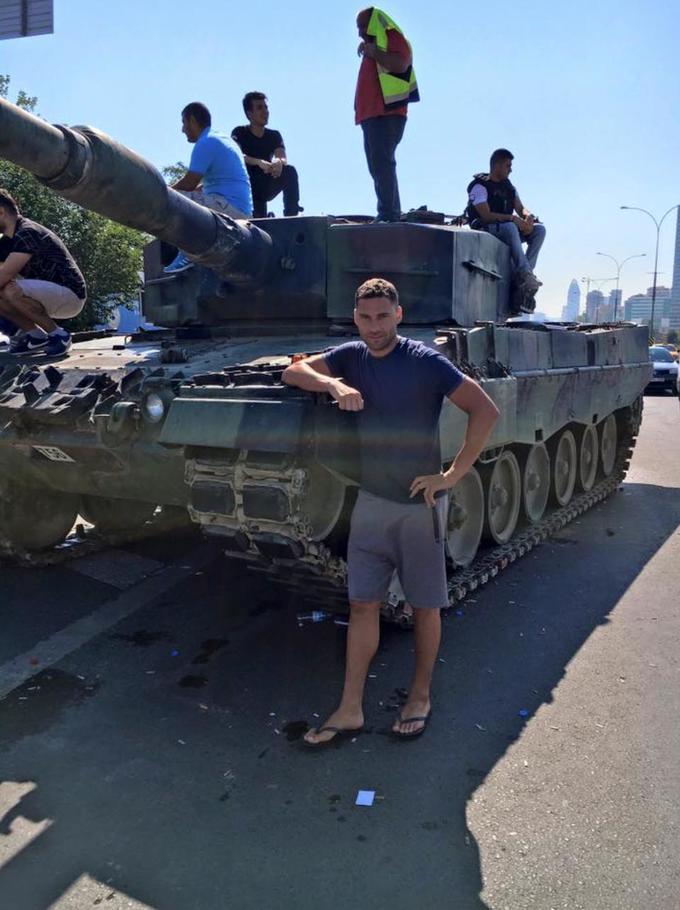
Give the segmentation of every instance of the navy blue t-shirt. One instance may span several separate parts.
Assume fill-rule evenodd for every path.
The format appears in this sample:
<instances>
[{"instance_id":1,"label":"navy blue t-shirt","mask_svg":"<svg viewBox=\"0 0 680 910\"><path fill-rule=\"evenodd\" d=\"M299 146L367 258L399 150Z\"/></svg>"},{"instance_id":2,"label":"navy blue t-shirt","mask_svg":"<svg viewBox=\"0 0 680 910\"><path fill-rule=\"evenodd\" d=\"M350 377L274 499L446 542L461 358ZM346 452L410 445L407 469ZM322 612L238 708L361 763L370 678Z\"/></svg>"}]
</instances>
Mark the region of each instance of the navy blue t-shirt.
<instances>
[{"instance_id":1,"label":"navy blue t-shirt","mask_svg":"<svg viewBox=\"0 0 680 910\"><path fill-rule=\"evenodd\" d=\"M361 487L370 493L397 502L410 502L410 486L415 476L438 473L442 470L438 424L443 400L455 390L463 380L461 372L445 357L418 341L399 337L397 347L385 357L374 357L363 341L344 343L323 356L332 376L340 378L361 393L364 400L364 409L358 413L361 477Z\"/></svg>"}]
</instances>

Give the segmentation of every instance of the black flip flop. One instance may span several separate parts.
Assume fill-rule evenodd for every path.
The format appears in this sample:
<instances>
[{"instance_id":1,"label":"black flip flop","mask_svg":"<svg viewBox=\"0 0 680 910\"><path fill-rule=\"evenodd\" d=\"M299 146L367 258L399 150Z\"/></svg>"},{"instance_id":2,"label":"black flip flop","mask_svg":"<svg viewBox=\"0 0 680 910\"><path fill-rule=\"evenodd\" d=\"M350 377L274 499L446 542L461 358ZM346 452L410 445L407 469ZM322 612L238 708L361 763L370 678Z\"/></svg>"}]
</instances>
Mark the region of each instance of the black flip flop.
<instances>
[{"instance_id":1,"label":"black flip flop","mask_svg":"<svg viewBox=\"0 0 680 910\"><path fill-rule=\"evenodd\" d=\"M314 733L332 732L336 734L329 739L314 743L308 741L303 738L301 741L304 747L311 750L318 750L334 745L337 747L342 743L364 732L365 727L349 729L345 728L341 728L331 725L326 725L314 729Z\"/></svg>"},{"instance_id":2,"label":"black flip flop","mask_svg":"<svg viewBox=\"0 0 680 910\"><path fill-rule=\"evenodd\" d=\"M416 716L404 718L400 711L396 720L399 724L403 724L419 722L423 722L423 726L414 732L408 733L401 733L391 728L391 733L394 738L400 740L410 740L420 737L425 731L432 715L432 709L428 714L423 716Z\"/></svg>"}]
</instances>

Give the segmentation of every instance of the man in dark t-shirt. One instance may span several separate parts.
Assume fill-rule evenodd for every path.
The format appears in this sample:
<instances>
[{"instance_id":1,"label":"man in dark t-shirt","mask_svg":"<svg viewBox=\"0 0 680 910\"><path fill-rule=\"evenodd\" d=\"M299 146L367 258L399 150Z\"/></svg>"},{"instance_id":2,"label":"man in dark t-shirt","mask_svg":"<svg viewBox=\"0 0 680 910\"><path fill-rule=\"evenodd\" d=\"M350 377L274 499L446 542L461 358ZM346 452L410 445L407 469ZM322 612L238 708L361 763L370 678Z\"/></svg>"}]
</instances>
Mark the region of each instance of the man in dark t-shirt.
<instances>
[{"instance_id":1,"label":"man in dark t-shirt","mask_svg":"<svg viewBox=\"0 0 680 910\"><path fill-rule=\"evenodd\" d=\"M380 606L386 596L393 573L397 571L407 599L414 608L416 666L408 697L392 728L395 736L408 739L422 734L430 717L430 683L441 635L440 609L448 604L444 546L447 524L447 492L472 466L485 445L498 414L496 406L476 382L462 374L447 358L425 345L396 334L403 315L395 286L377 277L362 284L356 294L354 317L362 341L345 343L327 353L292 364L283 373L283 382L310 391L330 393L342 410L357 412L360 450L360 490L352 517L348 549L348 576L350 615L345 683L340 705L321 726L306 733L305 743L316 748L363 727L363 691L370 663L378 647ZM450 467L442 473L438 421L445 398L468 414L465 442Z\"/></svg>"},{"instance_id":2,"label":"man in dark t-shirt","mask_svg":"<svg viewBox=\"0 0 680 910\"><path fill-rule=\"evenodd\" d=\"M71 337L67 330L57 324L54 320L72 318L82 310L86 297L86 286L81 272L65 245L51 230L22 216L17 203L6 190L0 188L0 232L3 236L0 252L0 315L18 327L18 331L11 337L10 352L16 354L43 352L51 356L66 354L71 345Z\"/></svg>"},{"instance_id":3,"label":"man in dark t-shirt","mask_svg":"<svg viewBox=\"0 0 680 910\"><path fill-rule=\"evenodd\" d=\"M266 96L260 92L248 92L243 99L243 109L249 121L249 125L234 127L231 137L242 151L250 180L253 199L253 218L267 217L267 203L276 197L279 193L283 193L284 216L294 216L303 211L299 204L299 188L297 170L287 162L283 138L278 131L268 129L269 113Z\"/></svg>"}]
</instances>

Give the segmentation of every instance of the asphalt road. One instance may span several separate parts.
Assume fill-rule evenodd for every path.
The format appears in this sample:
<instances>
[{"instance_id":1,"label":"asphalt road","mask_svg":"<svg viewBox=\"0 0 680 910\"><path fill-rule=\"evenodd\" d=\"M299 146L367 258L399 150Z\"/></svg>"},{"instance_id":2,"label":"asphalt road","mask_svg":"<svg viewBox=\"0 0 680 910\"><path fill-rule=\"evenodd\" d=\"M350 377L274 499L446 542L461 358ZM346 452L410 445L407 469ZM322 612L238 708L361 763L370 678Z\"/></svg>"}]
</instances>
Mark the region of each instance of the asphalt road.
<instances>
[{"instance_id":1,"label":"asphalt road","mask_svg":"<svg viewBox=\"0 0 680 910\"><path fill-rule=\"evenodd\" d=\"M422 739L402 744L386 736L396 702L395 690L407 685L412 635L388 627L368 685L367 718L373 732L320 754L304 752L296 737L333 705L342 678L344 630L330 623L297 625L295 604L283 602L260 578L244 577L192 533L49 569L0 568L2 631L0 641L0 883L1 910L84 910L93 906L163 910L411 909L419 903L437 910L665 910L680 906L679 836L680 832L680 439L678 401L668 396L649 396L632 469L621 491L514 566L448 618L436 681L433 721ZM359 789L377 793L371 808L354 805Z\"/></svg>"}]
</instances>

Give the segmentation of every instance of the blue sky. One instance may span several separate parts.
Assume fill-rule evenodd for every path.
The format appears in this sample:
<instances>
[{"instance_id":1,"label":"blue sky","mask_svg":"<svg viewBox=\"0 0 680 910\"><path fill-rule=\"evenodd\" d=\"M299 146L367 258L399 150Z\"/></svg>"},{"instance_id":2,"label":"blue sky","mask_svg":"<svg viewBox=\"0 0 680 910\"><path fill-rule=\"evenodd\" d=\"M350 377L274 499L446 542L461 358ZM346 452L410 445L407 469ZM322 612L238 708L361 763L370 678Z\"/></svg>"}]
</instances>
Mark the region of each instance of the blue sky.
<instances>
[{"instance_id":1,"label":"blue sky","mask_svg":"<svg viewBox=\"0 0 680 910\"><path fill-rule=\"evenodd\" d=\"M557 316L572 277L608 277L614 267L595 252L609 253L620 259L643 251L648 257L627 263L622 276L623 297L651 286L655 231L647 216L618 209L621 204L643 206L658 215L680 200L680 184L676 171L680 157L680 8L675 0L552 3L490 0L481 5L429 0L427 4L397 0L382 7L400 24L412 44L422 101L412 106L404 139L398 151L398 170L403 208L424 204L447 213L461 212L470 175L486 167L490 150L503 145L515 153L513 179L525 203L547 224L548 236L537 271L544 282L537 307ZM55 35L0 42L0 72L12 75L12 87L39 96L39 113L50 121L98 126L160 166L188 158L188 147L179 129L181 107L190 100L202 100L212 109L214 125L228 130L244 120L239 99L252 88L268 93L272 126L283 132L290 160L300 171L302 200L307 213L373 213L375 201L363 154L361 132L353 123L353 96L358 64L354 18L359 4L338 0L328 4L306 2L236 4L214 0L147 2L140 0L55 0ZM663 228L658 283L671 283L675 217L670 215Z\"/></svg>"}]
</instances>

